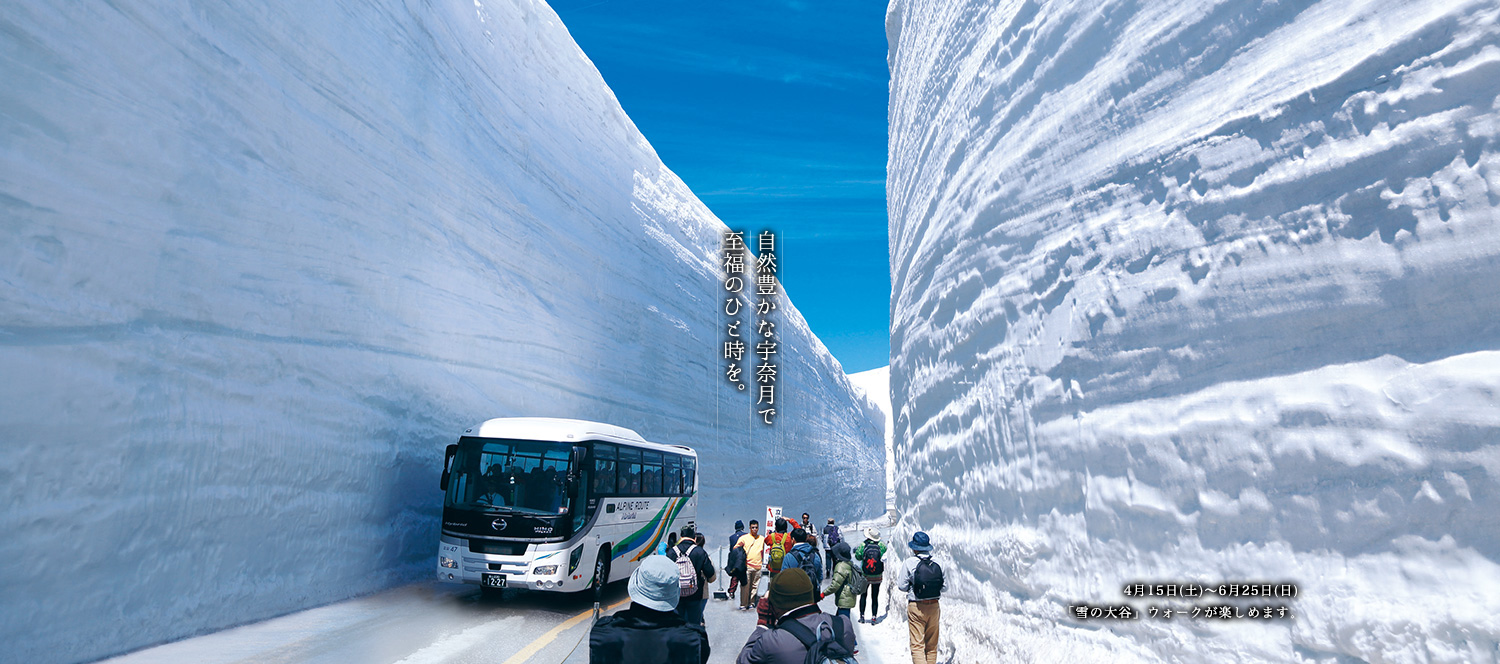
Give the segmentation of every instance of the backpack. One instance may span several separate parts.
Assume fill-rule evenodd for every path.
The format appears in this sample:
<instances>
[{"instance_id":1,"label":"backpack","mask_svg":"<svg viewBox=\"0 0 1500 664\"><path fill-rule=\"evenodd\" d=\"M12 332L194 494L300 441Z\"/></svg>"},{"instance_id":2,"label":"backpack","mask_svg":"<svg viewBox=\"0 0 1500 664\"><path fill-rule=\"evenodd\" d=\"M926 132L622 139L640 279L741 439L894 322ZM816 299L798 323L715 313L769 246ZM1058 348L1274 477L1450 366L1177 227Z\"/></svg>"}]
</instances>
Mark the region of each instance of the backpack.
<instances>
[{"instance_id":1,"label":"backpack","mask_svg":"<svg viewBox=\"0 0 1500 664\"><path fill-rule=\"evenodd\" d=\"M840 530L835 526L828 526L825 530L825 543L826 547L831 549L832 547L842 541Z\"/></svg>"},{"instance_id":2,"label":"backpack","mask_svg":"<svg viewBox=\"0 0 1500 664\"><path fill-rule=\"evenodd\" d=\"M773 533L774 540L770 546L769 570L773 572L780 572L783 562L787 552L785 544L787 536L781 533ZM776 535L782 535L777 538Z\"/></svg>"},{"instance_id":3,"label":"backpack","mask_svg":"<svg viewBox=\"0 0 1500 664\"><path fill-rule=\"evenodd\" d=\"M805 553L799 550L794 549L786 554L791 558L795 566L804 570L807 574L810 580L816 585L821 581L821 570L816 563L811 550Z\"/></svg>"},{"instance_id":4,"label":"backpack","mask_svg":"<svg viewBox=\"0 0 1500 664\"><path fill-rule=\"evenodd\" d=\"M862 574L852 570L850 576L848 583L851 592L853 596L863 595L867 590L870 584L868 579Z\"/></svg>"},{"instance_id":5,"label":"backpack","mask_svg":"<svg viewBox=\"0 0 1500 664\"><path fill-rule=\"evenodd\" d=\"M883 573L884 567L881 557L880 547L879 543L871 540L866 540L862 550L863 551L861 569L862 573L866 576L879 576Z\"/></svg>"},{"instance_id":6,"label":"backpack","mask_svg":"<svg viewBox=\"0 0 1500 664\"><path fill-rule=\"evenodd\" d=\"M676 560L679 578L680 596L687 597L698 594L698 573L689 555L696 546L692 544L687 551L678 550Z\"/></svg>"},{"instance_id":7,"label":"backpack","mask_svg":"<svg viewBox=\"0 0 1500 664\"><path fill-rule=\"evenodd\" d=\"M913 594L919 599L933 599L939 597L944 583L944 576L941 566L929 557L921 557L913 572L911 585Z\"/></svg>"},{"instance_id":8,"label":"backpack","mask_svg":"<svg viewBox=\"0 0 1500 664\"><path fill-rule=\"evenodd\" d=\"M842 642L843 632L842 622L835 616L832 621L831 634L824 633L827 624L819 624L819 634L815 635L808 627L795 620L790 620L775 628L786 631L799 640L808 650L803 664L859 664L852 653L848 651Z\"/></svg>"}]
</instances>

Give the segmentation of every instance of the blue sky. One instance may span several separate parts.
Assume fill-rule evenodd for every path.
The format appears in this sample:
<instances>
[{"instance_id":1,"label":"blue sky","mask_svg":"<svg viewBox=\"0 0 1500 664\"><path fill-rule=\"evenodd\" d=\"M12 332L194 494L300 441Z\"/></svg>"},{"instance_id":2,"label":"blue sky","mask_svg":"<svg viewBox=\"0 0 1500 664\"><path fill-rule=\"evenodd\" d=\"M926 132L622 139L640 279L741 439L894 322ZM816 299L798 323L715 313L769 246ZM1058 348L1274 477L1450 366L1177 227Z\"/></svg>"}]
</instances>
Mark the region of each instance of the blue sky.
<instances>
[{"instance_id":1,"label":"blue sky","mask_svg":"<svg viewBox=\"0 0 1500 664\"><path fill-rule=\"evenodd\" d=\"M660 157L731 228L753 232L769 228L778 234L783 283L789 296L849 374L887 365L889 354L889 275L884 182L886 155L888 79L883 2L835 0L722 2L619 0L554 0L551 4Z\"/></svg>"}]
</instances>

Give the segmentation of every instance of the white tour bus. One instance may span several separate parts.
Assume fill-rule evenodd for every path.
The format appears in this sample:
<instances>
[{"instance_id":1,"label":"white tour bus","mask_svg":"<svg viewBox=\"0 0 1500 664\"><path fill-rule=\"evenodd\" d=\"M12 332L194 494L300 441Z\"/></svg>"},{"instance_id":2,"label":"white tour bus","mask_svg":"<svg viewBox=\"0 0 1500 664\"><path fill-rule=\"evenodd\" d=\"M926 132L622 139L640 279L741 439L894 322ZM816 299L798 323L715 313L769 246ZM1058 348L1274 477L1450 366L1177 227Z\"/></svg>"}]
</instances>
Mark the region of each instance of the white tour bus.
<instances>
[{"instance_id":1,"label":"white tour bus","mask_svg":"<svg viewBox=\"0 0 1500 664\"><path fill-rule=\"evenodd\" d=\"M629 429L595 422L547 418L499 418L465 431L456 444L448 445L440 485L445 492L437 572L441 581L481 585L482 589L517 588L576 592L628 577L645 557L653 553L669 533L696 522L697 453L689 447L651 443Z\"/></svg>"}]
</instances>

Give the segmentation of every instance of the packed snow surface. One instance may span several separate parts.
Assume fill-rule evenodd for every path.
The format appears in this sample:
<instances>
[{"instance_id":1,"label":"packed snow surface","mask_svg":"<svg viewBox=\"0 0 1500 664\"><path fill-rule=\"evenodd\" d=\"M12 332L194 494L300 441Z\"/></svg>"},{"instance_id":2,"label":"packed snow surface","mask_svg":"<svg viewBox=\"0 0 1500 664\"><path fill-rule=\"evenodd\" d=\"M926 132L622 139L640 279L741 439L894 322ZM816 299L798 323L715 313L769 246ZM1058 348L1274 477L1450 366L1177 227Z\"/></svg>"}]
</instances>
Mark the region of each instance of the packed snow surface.
<instances>
[{"instance_id":1,"label":"packed snow surface","mask_svg":"<svg viewBox=\"0 0 1500 664\"><path fill-rule=\"evenodd\" d=\"M649 440L694 446L702 458L700 519L711 534L768 503L819 505L852 518L880 512L881 415L861 397L789 302L779 310L780 417L772 427L755 419L750 391L736 392L723 377L724 298L719 259L721 224L660 161L549 7L534 0L217 3L180 2L66 3L26 0L0 9L0 282L0 598L0 661L75 662L329 602L430 574L437 545L442 449L468 427L499 416L574 417L630 427Z\"/></svg>"},{"instance_id":2,"label":"packed snow surface","mask_svg":"<svg viewBox=\"0 0 1500 664\"><path fill-rule=\"evenodd\" d=\"M888 193L893 274L891 383L900 535L927 528L951 571L944 645L962 662L1013 661L1496 662L1500 654L1500 273L1500 4L1478 1L894 0L887 19L892 75ZM1190 608L1224 601L1125 597L1132 582L1295 582L1296 599L1234 600L1236 606L1286 605L1291 618L1079 620L1072 605Z\"/></svg>"}]
</instances>

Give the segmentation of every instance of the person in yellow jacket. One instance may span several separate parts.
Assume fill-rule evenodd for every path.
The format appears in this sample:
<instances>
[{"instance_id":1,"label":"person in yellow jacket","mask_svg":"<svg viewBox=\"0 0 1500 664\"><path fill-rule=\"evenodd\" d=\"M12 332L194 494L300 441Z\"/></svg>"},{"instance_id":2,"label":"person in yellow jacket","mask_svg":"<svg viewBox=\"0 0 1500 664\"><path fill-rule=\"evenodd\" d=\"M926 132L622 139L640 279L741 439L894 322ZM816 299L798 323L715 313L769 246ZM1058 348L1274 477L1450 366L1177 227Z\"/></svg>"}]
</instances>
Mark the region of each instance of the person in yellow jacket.
<instances>
[{"instance_id":1,"label":"person in yellow jacket","mask_svg":"<svg viewBox=\"0 0 1500 664\"><path fill-rule=\"evenodd\" d=\"M758 583L762 573L763 565L762 560L764 553L764 540L759 534L759 522L753 519L749 524L749 532L741 537L735 545L744 549L746 556L746 580L741 586L739 610L749 610L755 606L754 600L759 599Z\"/></svg>"}]
</instances>

